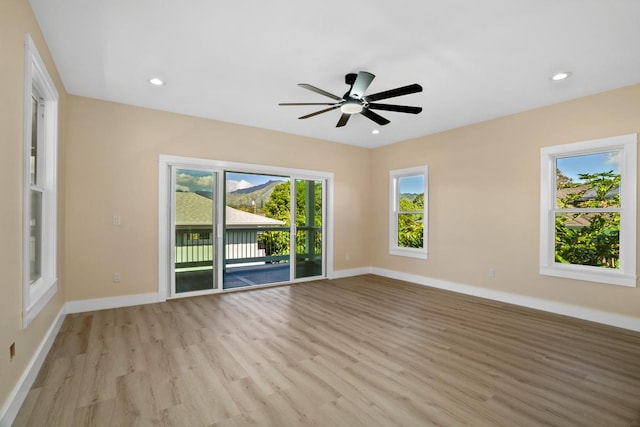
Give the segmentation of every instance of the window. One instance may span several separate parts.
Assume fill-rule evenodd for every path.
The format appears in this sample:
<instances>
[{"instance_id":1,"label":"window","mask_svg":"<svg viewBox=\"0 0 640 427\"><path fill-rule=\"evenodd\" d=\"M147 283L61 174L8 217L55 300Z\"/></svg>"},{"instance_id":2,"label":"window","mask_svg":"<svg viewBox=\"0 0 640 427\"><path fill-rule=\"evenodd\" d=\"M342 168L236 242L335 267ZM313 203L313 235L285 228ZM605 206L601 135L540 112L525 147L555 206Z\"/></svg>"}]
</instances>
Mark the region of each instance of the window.
<instances>
[{"instance_id":1,"label":"window","mask_svg":"<svg viewBox=\"0 0 640 427\"><path fill-rule=\"evenodd\" d=\"M24 185L23 228L23 326L26 327L35 317L57 291L56 262L57 157L57 119L58 97L57 91L31 38L28 34L25 39L24 135L24 154L23 179Z\"/></svg>"},{"instance_id":2,"label":"window","mask_svg":"<svg viewBox=\"0 0 640 427\"><path fill-rule=\"evenodd\" d=\"M189 243L193 243L194 242L199 243L197 242L202 243L202 241L206 242L210 241L211 237L211 233L205 232L189 232L188 235L187 239Z\"/></svg>"},{"instance_id":3,"label":"window","mask_svg":"<svg viewBox=\"0 0 640 427\"><path fill-rule=\"evenodd\" d=\"M390 221L389 254L427 259L427 212L428 200L427 196L428 180L428 170L426 166L390 171Z\"/></svg>"},{"instance_id":4,"label":"window","mask_svg":"<svg viewBox=\"0 0 640 427\"><path fill-rule=\"evenodd\" d=\"M577 143L543 148L541 152L540 268L540 274L626 286L636 287L636 190L637 134L632 134Z\"/></svg>"}]
</instances>

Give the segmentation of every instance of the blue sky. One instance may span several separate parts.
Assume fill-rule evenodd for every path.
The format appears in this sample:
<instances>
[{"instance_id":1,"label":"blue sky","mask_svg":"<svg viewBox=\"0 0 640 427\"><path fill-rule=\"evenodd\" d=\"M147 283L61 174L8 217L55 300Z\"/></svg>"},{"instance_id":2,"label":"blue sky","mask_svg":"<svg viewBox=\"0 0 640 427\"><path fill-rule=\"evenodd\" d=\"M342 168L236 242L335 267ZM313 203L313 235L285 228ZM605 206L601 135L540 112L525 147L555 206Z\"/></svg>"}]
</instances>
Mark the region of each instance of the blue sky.
<instances>
[{"instance_id":1,"label":"blue sky","mask_svg":"<svg viewBox=\"0 0 640 427\"><path fill-rule=\"evenodd\" d=\"M424 176L420 175L421 176L401 177L399 180L399 189L400 193L413 193L415 194L424 192Z\"/></svg>"},{"instance_id":2,"label":"blue sky","mask_svg":"<svg viewBox=\"0 0 640 427\"><path fill-rule=\"evenodd\" d=\"M264 175L243 173L231 172L227 172L226 176L228 181L242 182L242 181L250 183L252 187L253 186L259 185L267 182L271 180L287 180L288 178L270 175Z\"/></svg>"},{"instance_id":3,"label":"blue sky","mask_svg":"<svg viewBox=\"0 0 640 427\"><path fill-rule=\"evenodd\" d=\"M570 178L575 182L581 182L577 174L586 173L592 174L595 173L612 171L615 173L619 173L620 152L608 152L562 158L556 158L556 165L564 175Z\"/></svg>"},{"instance_id":4,"label":"blue sky","mask_svg":"<svg viewBox=\"0 0 640 427\"><path fill-rule=\"evenodd\" d=\"M206 172L190 170L176 170L176 186L178 190L195 192L196 191L212 191L213 177L212 172Z\"/></svg>"}]
</instances>

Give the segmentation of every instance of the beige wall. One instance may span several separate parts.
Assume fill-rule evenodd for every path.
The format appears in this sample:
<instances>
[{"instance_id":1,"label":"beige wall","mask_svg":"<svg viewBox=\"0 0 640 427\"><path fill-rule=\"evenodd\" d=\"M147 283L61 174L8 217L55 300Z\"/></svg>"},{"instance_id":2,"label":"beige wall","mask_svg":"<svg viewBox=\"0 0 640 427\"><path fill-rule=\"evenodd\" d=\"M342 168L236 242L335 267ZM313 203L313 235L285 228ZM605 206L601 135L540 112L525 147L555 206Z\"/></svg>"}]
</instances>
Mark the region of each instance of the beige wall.
<instances>
[{"instance_id":1,"label":"beige wall","mask_svg":"<svg viewBox=\"0 0 640 427\"><path fill-rule=\"evenodd\" d=\"M369 236L368 209L363 202L369 198L370 150L254 128L78 97L70 96L69 121L70 125L66 172L67 192L66 202L67 210L67 301L153 292L158 290L158 161L161 154L333 172L335 181L335 270L369 266ZM112 226L113 214L121 215L121 227ZM112 283L112 272L121 273L121 283Z\"/></svg>"},{"instance_id":2,"label":"beige wall","mask_svg":"<svg viewBox=\"0 0 640 427\"><path fill-rule=\"evenodd\" d=\"M157 255L158 155L166 154L335 172L335 270L371 266L526 296L540 298L640 318L640 289L540 276L538 272L539 190L539 151L541 147L640 131L640 89L638 85L372 150L368 150L259 129L77 97L70 97L70 129L67 162L67 301L152 292L158 290ZM417 165L430 165L429 259L424 261L388 255L388 171ZM110 220L115 213L122 216L122 227L113 227ZM122 282L116 285L110 281L113 271L121 272ZM495 269L496 278L488 278L489 267Z\"/></svg>"},{"instance_id":3,"label":"beige wall","mask_svg":"<svg viewBox=\"0 0 640 427\"><path fill-rule=\"evenodd\" d=\"M1 0L0 5L0 235L0 289L2 293L0 300L0 407L3 405L64 303L64 253L58 250L58 264L59 292L26 329L22 329L22 202L23 119L24 41L25 33L30 33L57 87L60 96L59 169L64 172L65 122L66 95L27 0ZM64 181L59 182L60 199L59 206L59 249L64 245ZM16 345L16 357L9 361L9 346L13 341Z\"/></svg>"},{"instance_id":4,"label":"beige wall","mask_svg":"<svg viewBox=\"0 0 640 427\"><path fill-rule=\"evenodd\" d=\"M540 147L640 132L640 84L630 87L469 126L372 150L372 186L387 189L373 194L374 209L373 230L386 230L388 222L388 170L425 164L429 165L429 259L425 261L388 255L388 234L372 233L372 265L376 267L526 296L535 297L640 318L640 289L549 277L538 275ZM495 268L495 279L488 278L488 268Z\"/></svg>"}]
</instances>

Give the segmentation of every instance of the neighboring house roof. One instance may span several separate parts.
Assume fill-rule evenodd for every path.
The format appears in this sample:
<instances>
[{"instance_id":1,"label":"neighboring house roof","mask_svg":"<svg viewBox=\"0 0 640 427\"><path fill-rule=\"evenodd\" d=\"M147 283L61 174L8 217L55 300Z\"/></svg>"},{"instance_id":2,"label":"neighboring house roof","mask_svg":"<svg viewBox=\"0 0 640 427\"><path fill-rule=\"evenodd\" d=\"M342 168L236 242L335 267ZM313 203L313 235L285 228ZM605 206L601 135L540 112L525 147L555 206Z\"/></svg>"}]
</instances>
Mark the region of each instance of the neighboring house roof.
<instances>
[{"instance_id":1,"label":"neighboring house roof","mask_svg":"<svg viewBox=\"0 0 640 427\"><path fill-rule=\"evenodd\" d=\"M597 195L595 188L591 188L586 183L579 186L557 189L556 193L558 199L562 199L570 195L582 193L582 196L578 201L582 202L596 199ZM565 227L574 228L584 227L591 225L591 219L594 213L583 213L578 215L570 214L566 215L567 220L563 223ZM610 190L604 197L608 199L612 198L619 193L619 186Z\"/></svg>"},{"instance_id":2,"label":"neighboring house roof","mask_svg":"<svg viewBox=\"0 0 640 427\"><path fill-rule=\"evenodd\" d=\"M191 192L176 192L176 226L184 226L213 225L212 217L213 203L211 199ZM249 213L226 206L225 212L226 220L226 225L232 227L255 226L277 226L286 224L282 221Z\"/></svg>"},{"instance_id":3,"label":"neighboring house roof","mask_svg":"<svg viewBox=\"0 0 640 427\"><path fill-rule=\"evenodd\" d=\"M590 188L584 193L582 198L579 200L584 201L589 200L593 200L597 198L597 194L596 189L592 188ZM615 187L607 192L605 195L605 199L610 199L614 197L618 194L619 194L619 187Z\"/></svg>"},{"instance_id":4,"label":"neighboring house roof","mask_svg":"<svg viewBox=\"0 0 640 427\"><path fill-rule=\"evenodd\" d=\"M225 222L227 226L271 226L286 225L283 221L278 220L262 216L239 210L226 206L225 212L226 216Z\"/></svg>"},{"instance_id":5,"label":"neighboring house roof","mask_svg":"<svg viewBox=\"0 0 640 427\"><path fill-rule=\"evenodd\" d=\"M572 217L566 216L567 220L563 222L563 226L570 228L578 228L589 226L591 225L590 216L592 215L586 214L576 216Z\"/></svg>"},{"instance_id":6,"label":"neighboring house roof","mask_svg":"<svg viewBox=\"0 0 640 427\"><path fill-rule=\"evenodd\" d=\"M589 186L585 184L574 187L570 187L560 188L556 190L556 195L558 199L563 199L568 196L571 195L587 191L589 188Z\"/></svg>"},{"instance_id":7,"label":"neighboring house roof","mask_svg":"<svg viewBox=\"0 0 640 427\"><path fill-rule=\"evenodd\" d=\"M583 201L594 200L597 196L596 189L590 188L588 184L584 184L574 187L570 187L557 189L556 193L558 199L562 199L570 195L584 192L579 200L579 201ZM604 198L610 199L616 196L619 192L619 187L615 187L607 192Z\"/></svg>"}]
</instances>

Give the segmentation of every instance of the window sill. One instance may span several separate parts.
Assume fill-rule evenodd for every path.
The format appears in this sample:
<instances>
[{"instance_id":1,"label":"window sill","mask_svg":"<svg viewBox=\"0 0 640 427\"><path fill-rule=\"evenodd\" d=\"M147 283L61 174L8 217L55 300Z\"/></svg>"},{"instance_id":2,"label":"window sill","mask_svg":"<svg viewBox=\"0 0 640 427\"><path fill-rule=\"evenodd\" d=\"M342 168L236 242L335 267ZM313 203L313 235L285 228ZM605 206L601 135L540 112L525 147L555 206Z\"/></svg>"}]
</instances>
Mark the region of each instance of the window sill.
<instances>
[{"instance_id":1,"label":"window sill","mask_svg":"<svg viewBox=\"0 0 640 427\"><path fill-rule=\"evenodd\" d=\"M48 280L43 280L34 284L32 289L30 291L29 300L30 304L24 312L23 326L25 329L54 296L57 292L57 279L52 278Z\"/></svg>"},{"instance_id":2,"label":"window sill","mask_svg":"<svg viewBox=\"0 0 640 427\"><path fill-rule=\"evenodd\" d=\"M404 248L390 248L388 253L392 255L423 259L427 259L428 255L427 251L418 249Z\"/></svg>"},{"instance_id":3,"label":"window sill","mask_svg":"<svg viewBox=\"0 0 640 427\"><path fill-rule=\"evenodd\" d=\"M605 269L596 267L579 267L561 264L556 264L552 266L540 266L539 274L543 275L559 277L593 282L614 285L629 287L636 287L636 281L637 277L635 275L625 274L618 271Z\"/></svg>"}]
</instances>

